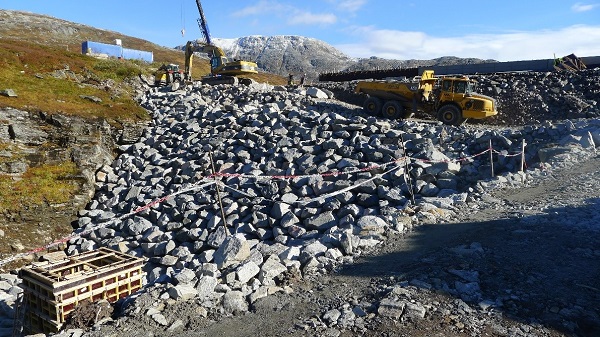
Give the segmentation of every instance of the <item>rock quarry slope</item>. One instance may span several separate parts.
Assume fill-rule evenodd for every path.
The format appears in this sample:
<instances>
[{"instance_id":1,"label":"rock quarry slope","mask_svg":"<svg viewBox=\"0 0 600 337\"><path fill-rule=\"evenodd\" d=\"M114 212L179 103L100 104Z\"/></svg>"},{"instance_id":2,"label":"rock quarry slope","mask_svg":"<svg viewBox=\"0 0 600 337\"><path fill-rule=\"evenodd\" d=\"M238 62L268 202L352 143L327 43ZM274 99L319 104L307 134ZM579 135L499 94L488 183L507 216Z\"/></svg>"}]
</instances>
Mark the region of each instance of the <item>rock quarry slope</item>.
<instances>
[{"instance_id":1,"label":"rock quarry slope","mask_svg":"<svg viewBox=\"0 0 600 337\"><path fill-rule=\"evenodd\" d=\"M499 115L480 121L484 124L489 125L512 126L516 127L531 124L538 124L548 120L555 121L569 119L599 117L600 113L600 75L599 68L577 72L535 72L503 73L483 75L470 75L477 83L477 92L487 95L495 99ZM336 98L345 102L360 106L366 97L352 93L356 82L341 82L339 83L320 83L319 86L333 92ZM425 119L433 119L428 115L417 115Z\"/></svg>"},{"instance_id":2,"label":"rock quarry slope","mask_svg":"<svg viewBox=\"0 0 600 337\"><path fill-rule=\"evenodd\" d=\"M188 86L177 90L151 89L140 97L140 103L153 114L153 122L137 143L119 147L120 154L112 164L103 166L96 174L95 198L79 214L76 232L80 237L70 240L67 252L71 254L105 246L149 259L146 266L148 289L152 302L195 301L201 316L216 317L243 314L269 295L293 292L294 280L325 274L381 246L391 236L404 233L421 224L451 221L489 189L505 186L524 186L548 165L568 153L589 153L600 140L600 122L596 119L567 120L507 128L480 126L450 127L435 123L384 120L363 115L359 108L332 99L332 92L315 88L287 88L255 83L249 86ZM171 321L159 310L149 315L153 323L175 332L183 322ZM448 290L463 295L466 301L478 301L475 289L456 283ZM396 302L366 310L365 315L392 310ZM529 171L520 172L522 143L526 144L524 158ZM418 306L411 309L419 317L424 310ZM491 177L490 142L495 178Z\"/></svg>"}]
</instances>

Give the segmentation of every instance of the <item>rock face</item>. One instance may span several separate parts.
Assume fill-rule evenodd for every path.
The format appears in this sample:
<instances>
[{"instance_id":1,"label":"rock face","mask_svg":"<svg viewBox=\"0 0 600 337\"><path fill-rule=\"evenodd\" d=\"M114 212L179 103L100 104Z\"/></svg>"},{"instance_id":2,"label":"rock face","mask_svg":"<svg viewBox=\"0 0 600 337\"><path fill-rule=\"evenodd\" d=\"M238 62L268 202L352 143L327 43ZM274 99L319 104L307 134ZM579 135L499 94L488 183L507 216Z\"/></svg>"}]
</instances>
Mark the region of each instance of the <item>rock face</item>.
<instances>
[{"instance_id":1,"label":"rock face","mask_svg":"<svg viewBox=\"0 0 600 337\"><path fill-rule=\"evenodd\" d=\"M528 173L518 173L522 141L528 145L524 156L530 168L536 166L542 156L546 162L560 162L564 153L544 150L559 143L568 148L590 149L590 139L600 138L600 121L594 119L526 127L516 130L452 127L408 121L388 121L363 115L361 110L329 99L315 98L306 94L314 89L274 87L263 83L246 86L188 86L176 91L153 89L141 98L141 104L153 113L154 121L137 143L121 147L123 153L109 166L103 167L104 179L97 189L93 202L80 212L78 237L71 240L67 252L71 254L106 246L134 255L147 257L148 282L165 294L164 298L186 299L197 298L208 308L231 314L240 314L256 299L288 289L284 281L290 275L323 273L381 244L389 233L405 231L422 221L451 219L455 211L487 189L510 185L518 186L528 179ZM381 308L382 314L392 316L423 317L424 307L395 298ZM477 293L472 282L457 284L467 297ZM493 146L494 173L500 177L491 179L489 141ZM330 320L338 316L332 311Z\"/></svg>"},{"instance_id":2,"label":"rock face","mask_svg":"<svg viewBox=\"0 0 600 337\"><path fill-rule=\"evenodd\" d=\"M26 166L31 164L31 158L40 158L34 163L58 163L64 161L73 160L82 170L89 184L94 185L96 172L104 165L109 164L114 160L113 152L119 145L123 145L138 139L145 125L128 124L118 130L111 127L105 120L101 119L91 121L76 117L57 114L33 113L21 111L16 109L7 108L0 111L0 141L18 145L31 156L18 159ZM0 169L0 173L15 173Z\"/></svg>"},{"instance_id":3,"label":"rock face","mask_svg":"<svg viewBox=\"0 0 600 337\"><path fill-rule=\"evenodd\" d=\"M114 159L114 153L118 146L137 140L145 125L126 124L120 129L116 129L103 120L88 120L78 117L55 114L33 113L10 108L0 109L0 143L4 146L0 153L0 174L9 175L18 180L29 168L44 165L55 165L73 161L81 173L68 178L73 180L80 189L70 203L46 206L42 205L32 208L25 208L16 215L9 212L0 212L0 219L9 226L42 222L49 227L56 226L63 228L73 221L74 215L90 201L94 194L96 183L103 183L114 178L102 168L111 164Z\"/></svg>"}]
</instances>

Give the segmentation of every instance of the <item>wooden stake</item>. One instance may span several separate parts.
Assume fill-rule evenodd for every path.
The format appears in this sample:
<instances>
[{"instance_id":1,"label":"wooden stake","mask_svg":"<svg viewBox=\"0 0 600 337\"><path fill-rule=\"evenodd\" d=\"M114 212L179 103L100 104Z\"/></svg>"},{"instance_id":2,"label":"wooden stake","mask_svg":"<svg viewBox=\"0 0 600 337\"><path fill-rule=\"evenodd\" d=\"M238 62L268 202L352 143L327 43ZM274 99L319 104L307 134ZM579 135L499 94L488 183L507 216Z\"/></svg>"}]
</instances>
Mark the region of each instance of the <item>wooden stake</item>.
<instances>
[{"instance_id":1,"label":"wooden stake","mask_svg":"<svg viewBox=\"0 0 600 337\"><path fill-rule=\"evenodd\" d=\"M229 237L229 232L227 229L226 219L222 202L220 194L220 188L218 182L214 185L216 185L216 189L218 202L225 231ZM212 172L213 176L216 182L216 172L213 159L212 152L209 152L209 156L211 164Z\"/></svg>"},{"instance_id":2,"label":"wooden stake","mask_svg":"<svg viewBox=\"0 0 600 337\"><path fill-rule=\"evenodd\" d=\"M403 139L402 134L400 134L400 138L402 146L403 152L403 156L405 157L404 164L404 174L408 189L411 199L411 203L413 206L417 204L416 203L414 196L414 192L412 184L412 180L410 177L408 162L406 158L408 158L406 151L406 148Z\"/></svg>"},{"instance_id":3,"label":"wooden stake","mask_svg":"<svg viewBox=\"0 0 600 337\"><path fill-rule=\"evenodd\" d=\"M489 144L490 158L491 172L491 176L493 177L495 176L494 172L493 155L492 141L490 138Z\"/></svg>"},{"instance_id":4,"label":"wooden stake","mask_svg":"<svg viewBox=\"0 0 600 337\"><path fill-rule=\"evenodd\" d=\"M523 138L522 142L522 146L521 161L521 167L520 172L524 172L525 156L525 141Z\"/></svg>"}]
</instances>

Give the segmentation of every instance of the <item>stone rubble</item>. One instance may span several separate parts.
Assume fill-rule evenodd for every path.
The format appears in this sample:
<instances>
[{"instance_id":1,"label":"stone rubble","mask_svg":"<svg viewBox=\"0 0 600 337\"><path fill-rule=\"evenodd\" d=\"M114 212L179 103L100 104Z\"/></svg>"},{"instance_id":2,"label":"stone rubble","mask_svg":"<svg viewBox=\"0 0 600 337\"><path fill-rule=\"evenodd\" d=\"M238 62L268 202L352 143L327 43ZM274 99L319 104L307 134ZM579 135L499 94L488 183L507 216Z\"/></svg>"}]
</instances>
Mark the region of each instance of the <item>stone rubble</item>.
<instances>
[{"instance_id":1,"label":"stone rubble","mask_svg":"<svg viewBox=\"0 0 600 337\"><path fill-rule=\"evenodd\" d=\"M289 88L254 83L249 86L188 86L179 90L153 89L141 98L141 104L153 114L154 121L137 143L120 146L121 156L97 172L96 196L79 215L77 231L82 237L70 240L67 253L74 254L104 246L137 256L146 257L147 287L143 295L135 296L126 307L130 313L142 310L157 324L175 332L183 322L166 320L157 302L197 300L205 315L238 315L248 311L254 301L279 292L286 293L294 291L285 281L296 274L308 278L330 271L381 245L390 233L402 233L425 221L449 221L460 211L477 208L490 189L507 186L524 186L536 177L543 177L550 168L569 164L576 156L589 156L600 141L600 119L586 119L549 122L517 128L456 127L407 121L387 121L363 115L359 110L332 100L333 93L315 88ZM442 290L458 296L460 310L487 310L496 303L480 296L477 270L447 270L455 282L425 278L385 286L386 296L378 303L353 301L325 311L317 321L298 323L298 328L353 329L364 331L373 315L418 320L434 312L455 312L455 308L434 308L415 299L415 289ZM1 276L12 288L0 292L8 305L17 298L10 291L18 281L10 275ZM479 254L483 249L475 243L468 247L456 247L456 254ZM520 173L522 142L526 144L524 158L528 170ZM492 143L495 177L491 177L489 144ZM12 317L11 305L3 306L4 317ZM153 305L147 307L142 300L150 293ZM218 174L213 175L213 161Z\"/></svg>"},{"instance_id":2,"label":"stone rubble","mask_svg":"<svg viewBox=\"0 0 600 337\"><path fill-rule=\"evenodd\" d=\"M499 114L481 121L485 125L520 126L531 124L540 124L546 121L559 122L566 119L593 118L600 117L600 67L576 72L520 72L479 75L468 75L477 82L477 92L490 96L496 100ZM319 83L319 87L328 89L335 93L336 98L347 103L361 106L365 98L361 95L354 94L353 90L356 82ZM417 114L418 118L433 119L431 115Z\"/></svg>"},{"instance_id":3,"label":"stone rubble","mask_svg":"<svg viewBox=\"0 0 600 337\"><path fill-rule=\"evenodd\" d=\"M542 73L532 72L506 73L490 75L484 75L476 77L480 91L497 99L501 113L493 119L503 125L522 125L528 123L540 123L547 120L558 120L582 118L592 118L600 116L600 86L598 82L600 75L600 67L577 72L550 72Z\"/></svg>"}]
</instances>

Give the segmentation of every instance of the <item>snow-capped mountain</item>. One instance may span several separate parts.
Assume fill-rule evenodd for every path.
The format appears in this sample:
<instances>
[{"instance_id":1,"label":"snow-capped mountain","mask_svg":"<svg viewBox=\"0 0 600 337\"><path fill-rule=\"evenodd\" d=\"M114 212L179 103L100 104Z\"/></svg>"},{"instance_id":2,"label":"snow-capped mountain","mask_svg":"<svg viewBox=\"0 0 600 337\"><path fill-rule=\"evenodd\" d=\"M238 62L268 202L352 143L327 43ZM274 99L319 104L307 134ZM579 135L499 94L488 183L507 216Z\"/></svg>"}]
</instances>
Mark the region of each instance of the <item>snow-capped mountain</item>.
<instances>
[{"instance_id":1,"label":"snow-capped mountain","mask_svg":"<svg viewBox=\"0 0 600 337\"><path fill-rule=\"evenodd\" d=\"M242 59L256 62L260 68L264 71L285 75L291 73L298 76L304 73L309 77L317 77L319 73L344 70L356 62L356 61L330 45L317 39L299 36L250 36L233 39L213 39L215 44L221 47L226 53L230 59Z\"/></svg>"}]
</instances>

